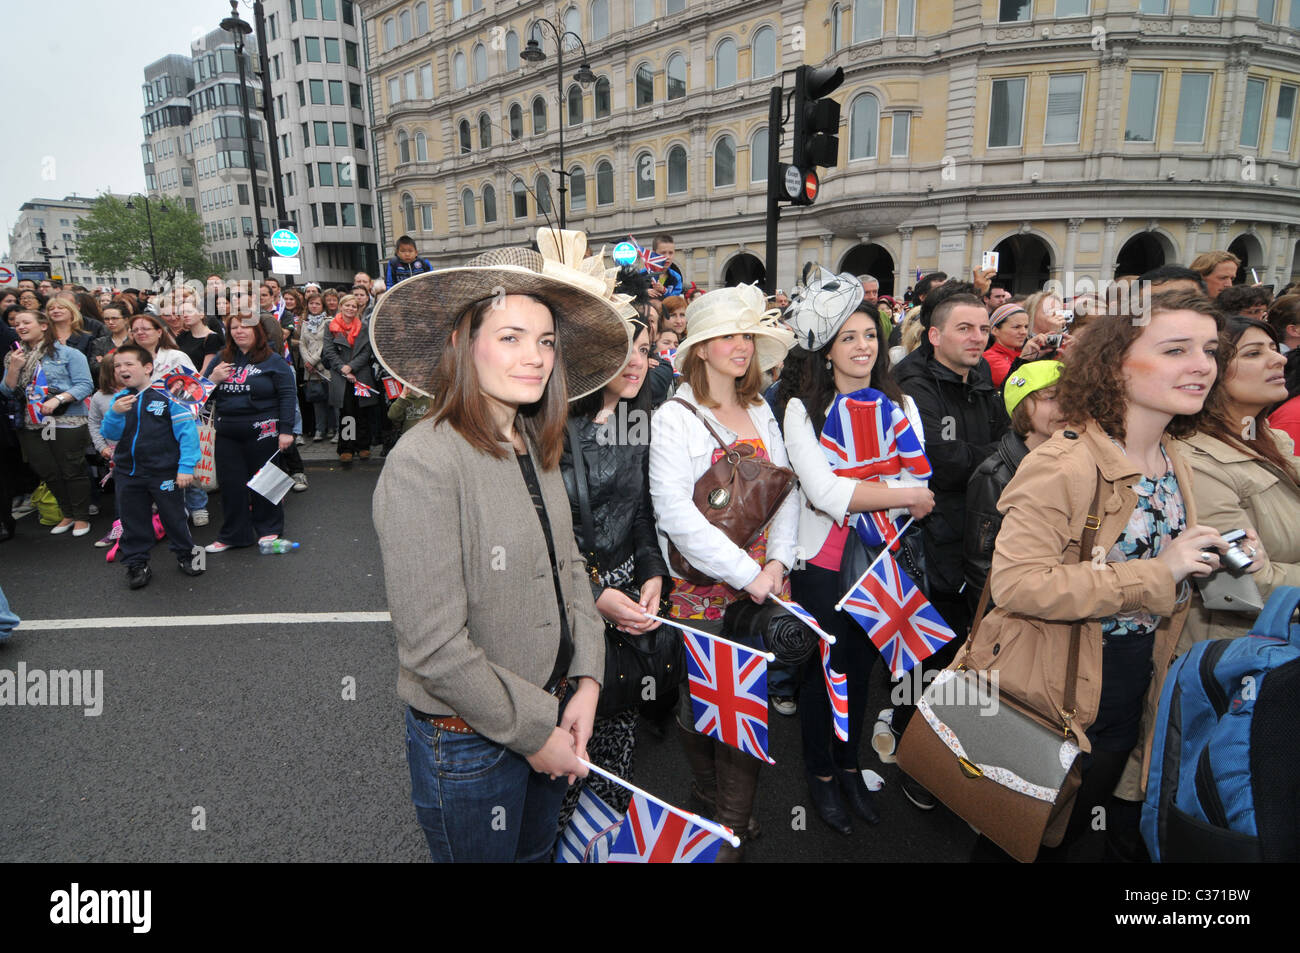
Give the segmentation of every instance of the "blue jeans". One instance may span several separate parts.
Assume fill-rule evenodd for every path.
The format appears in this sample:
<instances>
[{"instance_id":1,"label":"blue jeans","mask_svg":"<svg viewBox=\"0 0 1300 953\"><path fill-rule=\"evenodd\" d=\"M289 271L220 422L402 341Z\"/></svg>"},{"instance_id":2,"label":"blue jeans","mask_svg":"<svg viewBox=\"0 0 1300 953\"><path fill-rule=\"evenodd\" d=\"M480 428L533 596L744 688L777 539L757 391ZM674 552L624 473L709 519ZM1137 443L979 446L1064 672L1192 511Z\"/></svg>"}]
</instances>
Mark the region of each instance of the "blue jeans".
<instances>
[{"instance_id":1,"label":"blue jeans","mask_svg":"<svg viewBox=\"0 0 1300 953\"><path fill-rule=\"evenodd\" d=\"M555 844L559 810L568 784L563 776L554 781L532 769L524 757L480 735L452 733L415 718L409 707L406 713L407 753L412 785L412 798L434 862L549 862Z\"/></svg>"},{"instance_id":2,"label":"blue jeans","mask_svg":"<svg viewBox=\"0 0 1300 953\"><path fill-rule=\"evenodd\" d=\"M0 589L0 641L8 639L12 633L13 629L17 627L20 621L19 617L13 613L2 589Z\"/></svg>"},{"instance_id":3,"label":"blue jeans","mask_svg":"<svg viewBox=\"0 0 1300 953\"><path fill-rule=\"evenodd\" d=\"M185 508L192 513L197 510L202 510L207 508L208 500L208 495L206 491L196 485L192 485L184 490L184 500Z\"/></svg>"}]
</instances>

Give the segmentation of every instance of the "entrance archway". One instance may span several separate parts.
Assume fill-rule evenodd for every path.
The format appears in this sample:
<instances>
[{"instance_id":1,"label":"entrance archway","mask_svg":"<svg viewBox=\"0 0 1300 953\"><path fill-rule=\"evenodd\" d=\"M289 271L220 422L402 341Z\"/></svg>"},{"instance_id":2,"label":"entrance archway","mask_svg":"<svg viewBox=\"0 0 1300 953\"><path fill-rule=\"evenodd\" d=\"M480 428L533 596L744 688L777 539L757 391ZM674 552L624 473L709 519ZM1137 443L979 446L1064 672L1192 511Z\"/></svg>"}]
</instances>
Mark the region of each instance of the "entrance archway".
<instances>
[{"instance_id":1,"label":"entrance archway","mask_svg":"<svg viewBox=\"0 0 1300 953\"><path fill-rule=\"evenodd\" d=\"M1254 284L1251 274L1251 268L1255 268L1260 274L1260 281L1265 280L1265 258L1262 246L1258 239L1249 233L1243 233L1230 243L1227 250L1238 257L1241 262L1234 284L1249 283Z\"/></svg>"},{"instance_id":2,"label":"entrance archway","mask_svg":"<svg viewBox=\"0 0 1300 953\"><path fill-rule=\"evenodd\" d=\"M723 277L723 286L732 287L742 284L758 283L761 287L765 279L765 267L762 261L752 254L746 253L741 253L730 260L725 267Z\"/></svg>"},{"instance_id":3,"label":"entrance archway","mask_svg":"<svg viewBox=\"0 0 1300 953\"><path fill-rule=\"evenodd\" d=\"M879 294L892 296L894 292L895 262L888 250L879 244L872 243L856 245L847 252L840 264L838 273L848 273L858 276L869 275L880 281Z\"/></svg>"},{"instance_id":4,"label":"entrance archway","mask_svg":"<svg viewBox=\"0 0 1300 953\"><path fill-rule=\"evenodd\" d=\"M1157 236L1150 232L1143 232L1133 236L1124 244L1119 253L1114 277L1137 276L1166 264L1168 258L1166 249Z\"/></svg>"},{"instance_id":5,"label":"entrance archway","mask_svg":"<svg viewBox=\"0 0 1300 953\"><path fill-rule=\"evenodd\" d=\"M993 248L999 253L999 270L993 281L1004 287L1013 294L1031 294L1042 289L1050 277L1051 263L1051 250L1043 240L1033 234L1015 234L1004 239Z\"/></svg>"}]
</instances>

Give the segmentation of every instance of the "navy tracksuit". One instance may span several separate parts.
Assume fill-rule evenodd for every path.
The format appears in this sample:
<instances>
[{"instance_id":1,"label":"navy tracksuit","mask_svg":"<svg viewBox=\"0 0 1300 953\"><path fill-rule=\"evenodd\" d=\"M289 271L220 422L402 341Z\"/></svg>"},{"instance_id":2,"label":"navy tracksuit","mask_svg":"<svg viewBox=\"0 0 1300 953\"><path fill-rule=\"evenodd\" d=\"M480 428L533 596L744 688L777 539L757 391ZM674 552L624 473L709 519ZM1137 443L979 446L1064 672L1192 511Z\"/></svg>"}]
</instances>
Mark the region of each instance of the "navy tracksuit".
<instances>
[{"instance_id":1,"label":"navy tracksuit","mask_svg":"<svg viewBox=\"0 0 1300 953\"><path fill-rule=\"evenodd\" d=\"M135 405L123 416L109 407L101 426L101 432L108 440L115 441L114 468L118 517L122 525L118 561L129 567L148 563L154 540L151 504L155 503L171 549L179 557L189 558L194 547L188 524L183 490L176 486L177 473L192 473L200 455L197 424L187 409L176 403L162 390L150 388L138 393ZM125 388L113 396L114 401L134 392Z\"/></svg>"},{"instance_id":2,"label":"navy tracksuit","mask_svg":"<svg viewBox=\"0 0 1300 953\"><path fill-rule=\"evenodd\" d=\"M432 271L432 265L427 259L418 257L409 263L404 262L399 258L395 256L387 261L384 270L384 278L386 290L389 290L406 278Z\"/></svg>"}]
</instances>

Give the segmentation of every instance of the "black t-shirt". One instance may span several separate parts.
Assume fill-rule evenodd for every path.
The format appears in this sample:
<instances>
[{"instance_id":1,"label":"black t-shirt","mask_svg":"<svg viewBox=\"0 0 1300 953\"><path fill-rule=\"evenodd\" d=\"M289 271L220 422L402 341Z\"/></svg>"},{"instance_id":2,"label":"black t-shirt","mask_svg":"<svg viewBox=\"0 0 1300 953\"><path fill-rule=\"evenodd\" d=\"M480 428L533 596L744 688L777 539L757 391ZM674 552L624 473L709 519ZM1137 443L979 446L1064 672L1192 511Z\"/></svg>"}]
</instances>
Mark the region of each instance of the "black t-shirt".
<instances>
[{"instance_id":1,"label":"black t-shirt","mask_svg":"<svg viewBox=\"0 0 1300 953\"><path fill-rule=\"evenodd\" d=\"M574 655L575 649L569 626L559 578L555 547L539 481L530 456L523 454L516 454L521 471L527 485L545 537L551 564L553 581L560 618L560 643L552 673L545 686L548 691L553 691L567 671Z\"/></svg>"},{"instance_id":2,"label":"black t-shirt","mask_svg":"<svg viewBox=\"0 0 1300 953\"><path fill-rule=\"evenodd\" d=\"M201 371L210 355L218 353L223 348L223 340L221 335L215 333L209 334L201 338L194 337L192 333L187 330L182 332L176 339L178 348L189 357L193 367Z\"/></svg>"}]
</instances>

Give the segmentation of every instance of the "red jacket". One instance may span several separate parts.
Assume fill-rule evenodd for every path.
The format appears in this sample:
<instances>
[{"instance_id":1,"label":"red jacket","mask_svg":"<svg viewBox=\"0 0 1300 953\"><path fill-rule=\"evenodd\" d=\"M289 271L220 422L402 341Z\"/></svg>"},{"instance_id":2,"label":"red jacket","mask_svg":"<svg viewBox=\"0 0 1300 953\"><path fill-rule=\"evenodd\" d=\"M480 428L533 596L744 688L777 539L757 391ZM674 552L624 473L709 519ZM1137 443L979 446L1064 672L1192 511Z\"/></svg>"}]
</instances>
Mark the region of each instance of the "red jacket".
<instances>
[{"instance_id":1,"label":"red jacket","mask_svg":"<svg viewBox=\"0 0 1300 953\"><path fill-rule=\"evenodd\" d=\"M984 352L984 356L992 371L993 384L996 388L1001 388L1015 360L1020 356L1020 352L1006 347L996 342L994 345Z\"/></svg>"},{"instance_id":2,"label":"red jacket","mask_svg":"<svg viewBox=\"0 0 1300 953\"><path fill-rule=\"evenodd\" d=\"M1268 422L1271 427L1284 431L1291 437L1299 453L1300 451L1300 396L1292 398L1284 403L1268 417Z\"/></svg>"}]
</instances>

